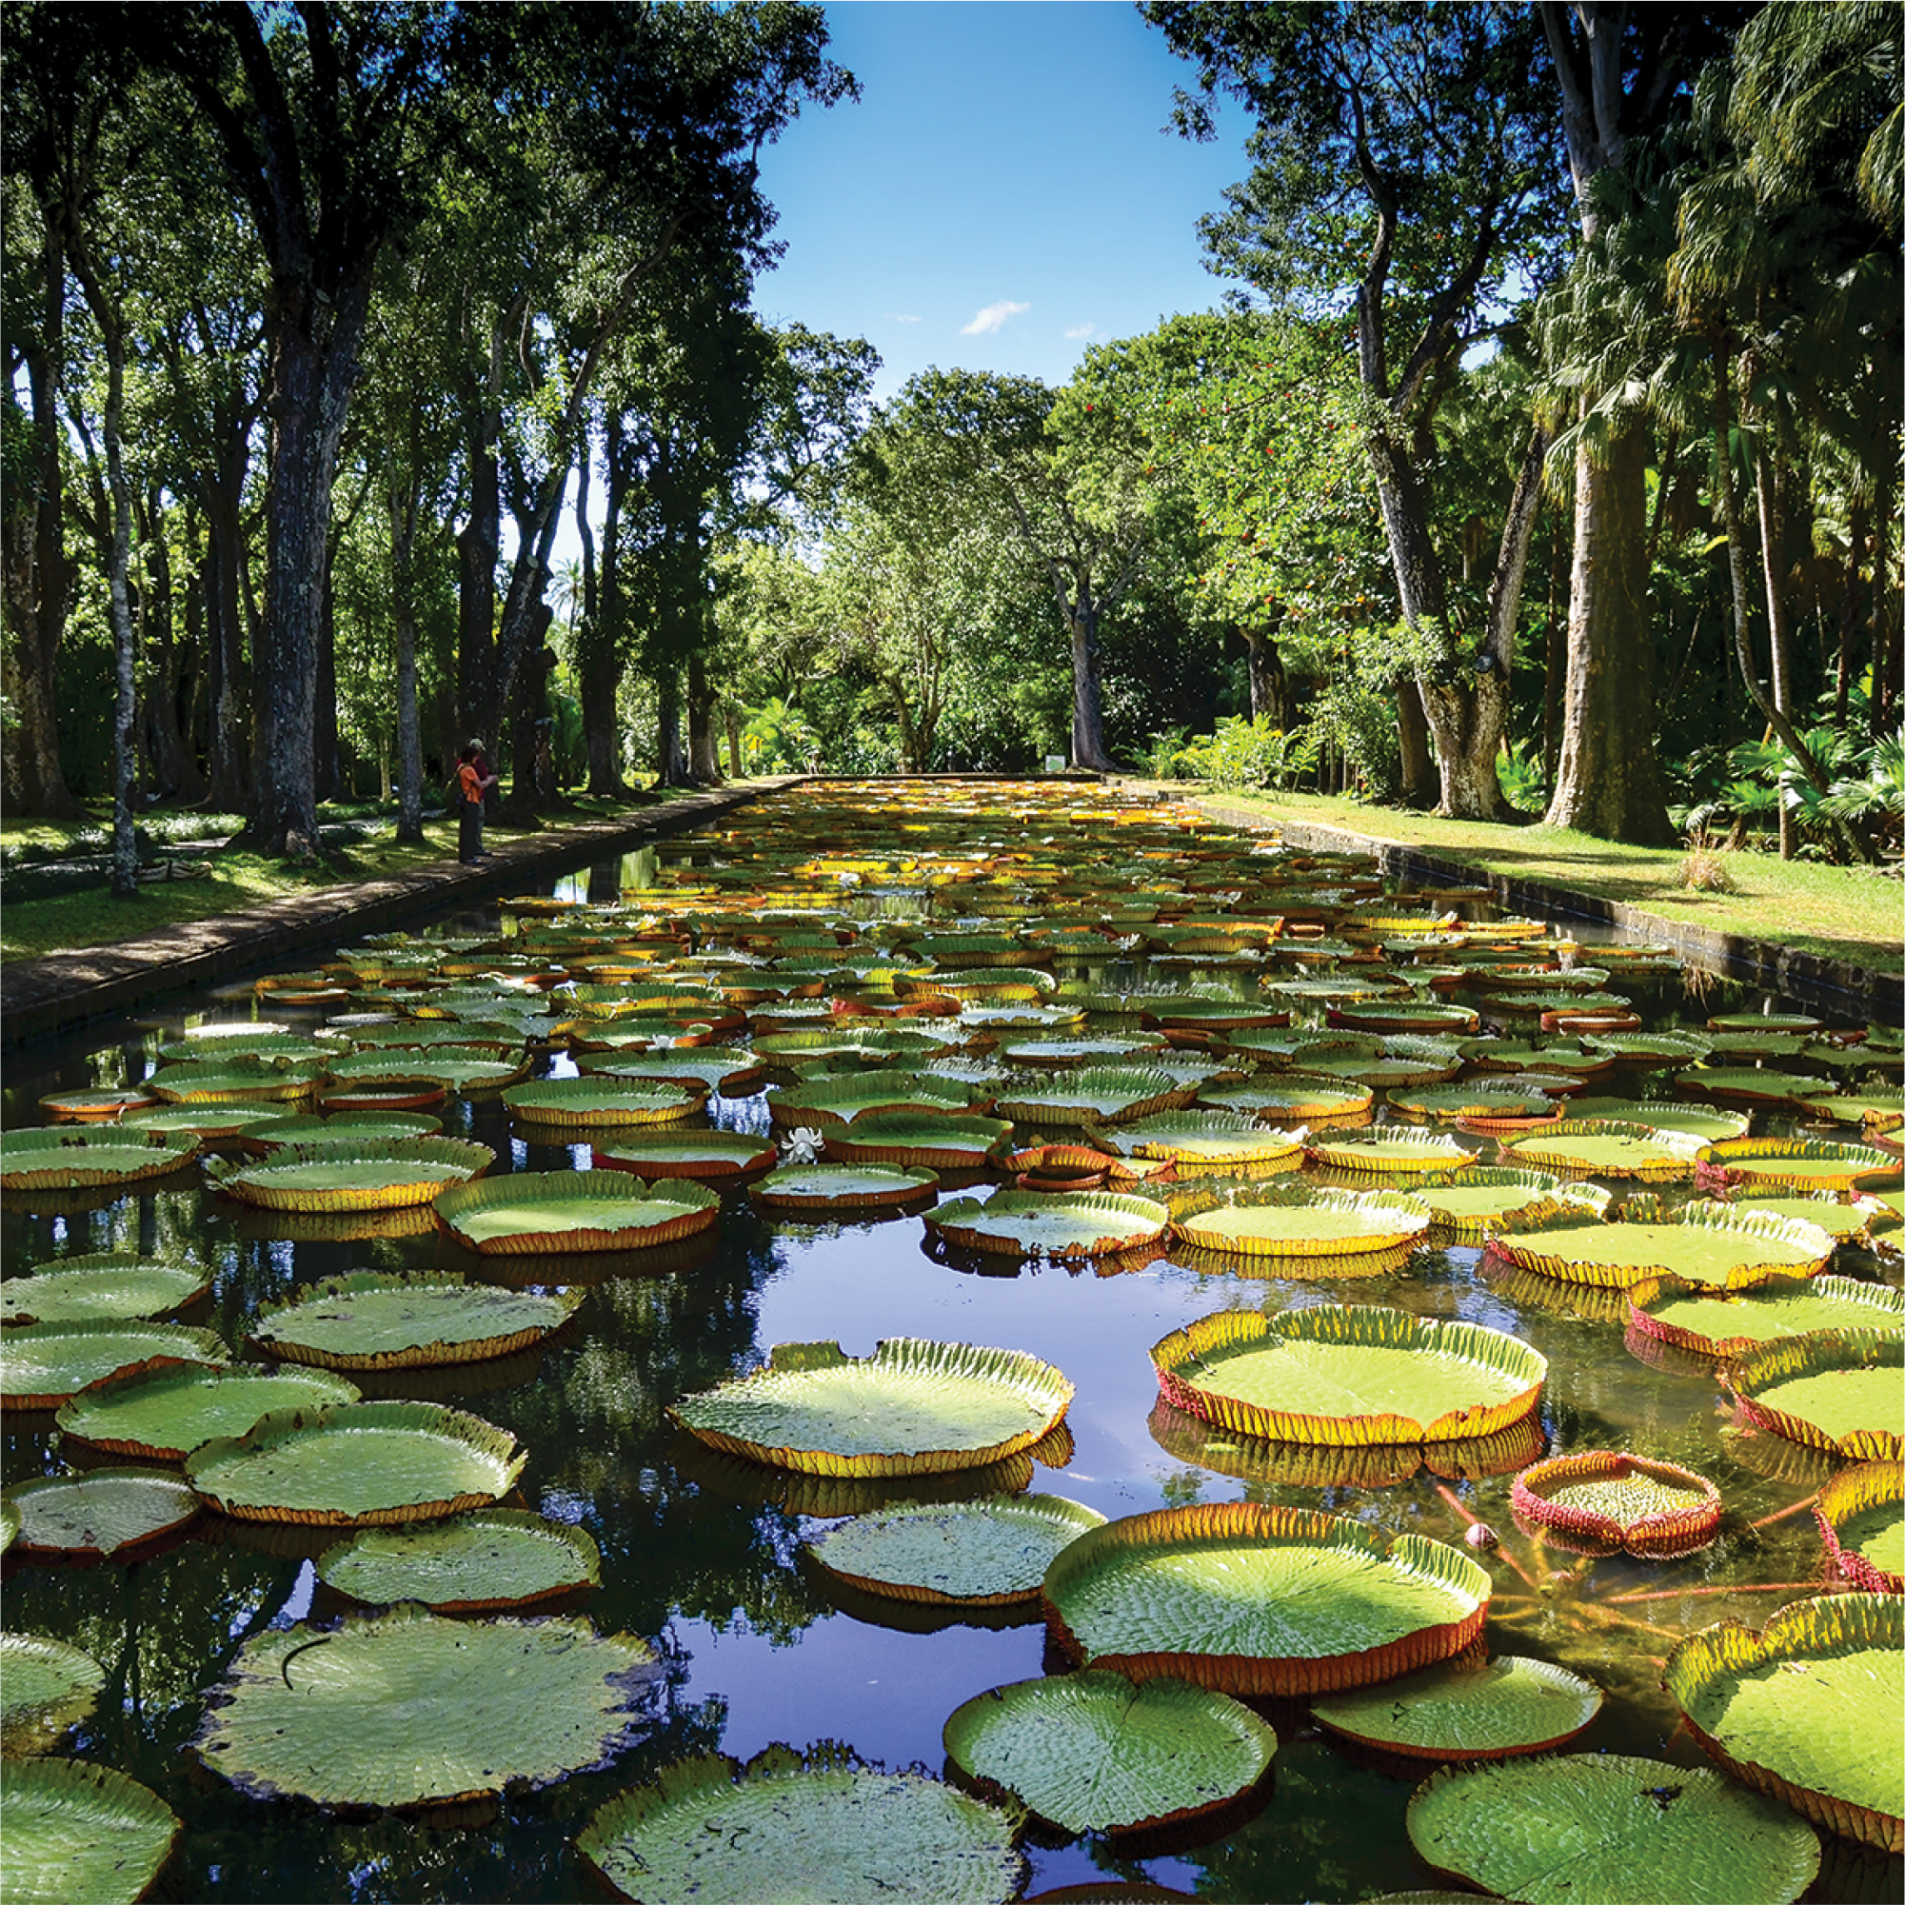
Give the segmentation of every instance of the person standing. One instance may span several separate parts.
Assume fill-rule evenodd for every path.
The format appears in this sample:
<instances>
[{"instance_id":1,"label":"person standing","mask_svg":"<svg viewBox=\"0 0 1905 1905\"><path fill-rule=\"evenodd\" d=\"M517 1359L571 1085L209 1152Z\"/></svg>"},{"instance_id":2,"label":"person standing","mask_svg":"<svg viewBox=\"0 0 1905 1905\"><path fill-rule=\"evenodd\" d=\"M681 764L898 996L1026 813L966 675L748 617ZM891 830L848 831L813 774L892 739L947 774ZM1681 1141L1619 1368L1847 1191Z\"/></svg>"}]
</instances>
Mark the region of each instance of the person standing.
<instances>
[{"instance_id":1,"label":"person standing","mask_svg":"<svg viewBox=\"0 0 1905 1905\"><path fill-rule=\"evenodd\" d=\"M488 857L483 848L483 798L496 779L488 771L478 743L472 742L460 751L457 778L459 797L459 860L465 864L474 864Z\"/></svg>"}]
</instances>

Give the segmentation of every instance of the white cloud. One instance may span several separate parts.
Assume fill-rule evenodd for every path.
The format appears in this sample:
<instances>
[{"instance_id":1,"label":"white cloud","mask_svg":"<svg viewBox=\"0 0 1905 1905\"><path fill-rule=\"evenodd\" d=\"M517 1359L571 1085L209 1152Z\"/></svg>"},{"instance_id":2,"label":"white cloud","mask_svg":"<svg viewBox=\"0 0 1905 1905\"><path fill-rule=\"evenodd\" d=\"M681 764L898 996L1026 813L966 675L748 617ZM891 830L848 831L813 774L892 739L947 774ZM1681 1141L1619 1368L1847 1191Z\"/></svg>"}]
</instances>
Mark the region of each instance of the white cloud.
<instances>
[{"instance_id":1,"label":"white cloud","mask_svg":"<svg viewBox=\"0 0 1905 1905\"><path fill-rule=\"evenodd\" d=\"M923 321L918 314L887 312L882 314L886 320L906 324L915 324Z\"/></svg>"},{"instance_id":2,"label":"white cloud","mask_svg":"<svg viewBox=\"0 0 1905 1905\"><path fill-rule=\"evenodd\" d=\"M1096 333L1098 328L1095 322L1087 322L1069 328L1064 331L1065 338L1071 340L1082 340L1092 338Z\"/></svg>"},{"instance_id":3,"label":"white cloud","mask_svg":"<svg viewBox=\"0 0 1905 1905\"><path fill-rule=\"evenodd\" d=\"M960 335L979 336L994 334L1001 330L1008 320L1031 309L1028 303L1000 300L981 309L967 325L961 328Z\"/></svg>"}]
</instances>

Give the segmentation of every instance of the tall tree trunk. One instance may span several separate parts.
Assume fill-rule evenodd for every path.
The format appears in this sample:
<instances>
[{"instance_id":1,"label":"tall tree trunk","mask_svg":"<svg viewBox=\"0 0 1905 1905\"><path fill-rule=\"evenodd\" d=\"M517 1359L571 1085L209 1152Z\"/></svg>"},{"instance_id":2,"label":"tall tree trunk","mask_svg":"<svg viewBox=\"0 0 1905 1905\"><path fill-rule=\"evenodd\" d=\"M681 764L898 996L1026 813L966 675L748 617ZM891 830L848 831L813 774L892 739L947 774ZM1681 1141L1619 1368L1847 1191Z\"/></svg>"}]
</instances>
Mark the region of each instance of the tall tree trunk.
<instances>
[{"instance_id":1,"label":"tall tree trunk","mask_svg":"<svg viewBox=\"0 0 1905 1905\"><path fill-rule=\"evenodd\" d=\"M682 747L681 724L681 685L679 664L664 662L655 669L657 693L657 785L670 789L694 785Z\"/></svg>"},{"instance_id":2,"label":"tall tree trunk","mask_svg":"<svg viewBox=\"0 0 1905 1905\"><path fill-rule=\"evenodd\" d=\"M56 675L74 569L66 554L58 392L64 355L65 256L55 218L47 216L42 251L42 318L38 343L24 355L31 405L31 479L7 483L0 553L7 626L0 658L0 683L16 723L0 753L0 805L8 814L74 820L82 813L66 782L59 754Z\"/></svg>"},{"instance_id":3,"label":"tall tree trunk","mask_svg":"<svg viewBox=\"0 0 1905 1905\"><path fill-rule=\"evenodd\" d=\"M738 710L731 697L724 705L724 723L728 748L730 776L737 780L743 777L744 772L741 752L741 727Z\"/></svg>"},{"instance_id":4,"label":"tall tree trunk","mask_svg":"<svg viewBox=\"0 0 1905 1905\"><path fill-rule=\"evenodd\" d=\"M156 790L165 797L191 803L202 798L206 787L181 722L181 703L188 664L186 647L177 637L177 602L161 505L156 497L147 509L145 543L149 550L148 585L142 596L146 625L147 683L144 705L144 726Z\"/></svg>"},{"instance_id":5,"label":"tall tree trunk","mask_svg":"<svg viewBox=\"0 0 1905 1905\"><path fill-rule=\"evenodd\" d=\"M697 652L687 663L687 701L690 772L697 783L708 786L722 785L713 717L714 697L704 657Z\"/></svg>"},{"instance_id":6,"label":"tall tree trunk","mask_svg":"<svg viewBox=\"0 0 1905 1905\"><path fill-rule=\"evenodd\" d=\"M500 750L501 685L493 681L496 574L501 542L501 490L497 448L500 436L502 367L507 314L492 324L489 365L483 390L467 397L469 420L465 446L469 503L466 521L457 534L458 574L457 726L460 742L476 736L492 751Z\"/></svg>"},{"instance_id":7,"label":"tall tree trunk","mask_svg":"<svg viewBox=\"0 0 1905 1905\"><path fill-rule=\"evenodd\" d=\"M1400 797L1405 806L1424 809L1434 804L1437 794L1436 768L1430 745L1428 720L1417 678L1404 674L1395 684L1401 784Z\"/></svg>"},{"instance_id":8,"label":"tall tree trunk","mask_svg":"<svg viewBox=\"0 0 1905 1905\"><path fill-rule=\"evenodd\" d=\"M1244 641L1247 649L1251 717L1253 721L1267 718L1273 727L1287 732L1290 722L1287 680L1275 638L1267 631L1239 627L1237 631Z\"/></svg>"},{"instance_id":9,"label":"tall tree trunk","mask_svg":"<svg viewBox=\"0 0 1905 1905\"><path fill-rule=\"evenodd\" d=\"M1773 703L1790 722L1794 713L1790 633L1782 578L1785 519L1783 506L1785 485L1782 474L1769 469L1770 460L1762 443L1754 448L1755 499L1759 517L1762 577L1764 582L1771 663L1771 691ZM1793 811L1782 797L1779 807L1780 859L1789 861L1796 856L1798 837Z\"/></svg>"},{"instance_id":10,"label":"tall tree trunk","mask_svg":"<svg viewBox=\"0 0 1905 1905\"><path fill-rule=\"evenodd\" d=\"M1838 638L1835 699L1835 720L1842 729L1846 725L1850 690L1854 671L1854 636L1860 619L1861 597L1861 570L1865 549L1867 523L1865 497L1861 491L1854 491L1850 501L1846 562L1842 583L1837 633Z\"/></svg>"},{"instance_id":11,"label":"tall tree trunk","mask_svg":"<svg viewBox=\"0 0 1905 1905\"><path fill-rule=\"evenodd\" d=\"M1670 845L1676 839L1667 812L1653 741L1653 650L1645 560L1647 439L1644 425L1630 424L1616 433L1597 462L1584 447L1576 460L1574 542L1561 750L1546 823L1641 845Z\"/></svg>"},{"instance_id":12,"label":"tall tree trunk","mask_svg":"<svg viewBox=\"0 0 1905 1905\"><path fill-rule=\"evenodd\" d=\"M622 798L630 791L623 776L617 712L623 670L626 610L621 575L621 521L629 480L621 415L611 404L605 420L606 505L599 582L589 583L590 595L578 641L580 691L590 794ZM585 566L585 584L591 574Z\"/></svg>"},{"instance_id":13,"label":"tall tree trunk","mask_svg":"<svg viewBox=\"0 0 1905 1905\"><path fill-rule=\"evenodd\" d=\"M317 626L313 780L314 798L319 803L337 798L341 785L335 642L336 601L333 568L335 552L327 536L325 568Z\"/></svg>"},{"instance_id":14,"label":"tall tree trunk","mask_svg":"<svg viewBox=\"0 0 1905 1905\"><path fill-rule=\"evenodd\" d=\"M244 811L249 799L249 701L246 660L249 634L245 584L246 552L241 498L250 455L248 429L223 436L217 470L208 473L202 487L207 529L205 601L210 702L209 768L205 804L217 812Z\"/></svg>"},{"instance_id":15,"label":"tall tree trunk","mask_svg":"<svg viewBox=\"0 0 1905 1905\"><path fill-rule=\"evenodd\" d=\"M418 490L419 432L414 421L410 434L410 455L399 476L394 467L388 500L392 602L396 655L398 791L397 839L401 842L424 841L422 806L422 764L418 696L415 542L421 506ZM380 761L388 757L380 747Z\"/></svg>"},{"instance_id":16,"label":"tall tree trunk","mask_svg":"<svg viewBox=\"0 0 1905 1905\"><path fill-rule=\"evenodd\" d=\"M1874 471L1873 537L1871 550L1873 688L1871 700L1872 738L1881 739L1891 731L1899 694L1899 624L1894 614L1895 603L1890 576L1892 515L1894 490L1893 465L1888 455L1878 457Z\"/></svg>"},{"instance_id":17,"label":"tall tree trunk","mask_svg":"<svg viewBox=\"0 0 1905 1905\"><path fill-rule=\"evenodd\" d=\"M553 799L553 787L545 785L542 769L545 750L538 745L548 713L548 680L558 661L545 639L554 619L553 610L543 601L534 620L532 643L523 654L516 669L511 699L512 757L512 784L507 810L525 820Z\"/></svg>"},{"instance_id":18,"label":"tall tree trunk","mask_svg":"<svg viewBox=\"0 0 1905 1905\"><path fill-rule=\"evenodd\" d=\"M1066 614L1070 638L1074 700L1070 762L1074 767L1102 771L1115 771L1104 744L1101 686L1098 673L1097 640L1098 611L1092 600L1088 582L1078 586L1076 603L1068 605L1061 589L1059 603L1062 612Z\"/></svg>"}]
</instances>

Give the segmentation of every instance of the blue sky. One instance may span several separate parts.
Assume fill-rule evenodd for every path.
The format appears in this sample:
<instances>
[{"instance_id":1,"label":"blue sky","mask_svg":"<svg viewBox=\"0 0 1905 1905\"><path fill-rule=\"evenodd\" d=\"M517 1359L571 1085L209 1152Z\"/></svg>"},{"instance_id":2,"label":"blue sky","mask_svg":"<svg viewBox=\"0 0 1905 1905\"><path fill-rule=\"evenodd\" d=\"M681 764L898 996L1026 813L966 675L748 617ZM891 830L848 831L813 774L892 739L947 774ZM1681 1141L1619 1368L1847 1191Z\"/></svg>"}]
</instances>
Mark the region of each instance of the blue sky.
<instances>
[{"instance_id":1,"label":"blue sky","mask_svg":"<svg viewBox=\"0 0 1905 1905\"><path fill-rule=\"evenodd\" d=\"M1191 73L1127 0L838 0L826 7L833 56L860 80L862 100L804 114L763 158L763 182L780 215L775 236L788 245L784 261L756 283L755 306L765 318L868 339L886 360L876 388L883 400L927 364L1021 373L1063 383L1091 341L1146 332L1163 316L1215 305L1225 286L1204 269L1195 223L1245 171L1243 114L1221 115L1218 142L1200 147L1166 130L1173 88Z\"/></svg>"}]
</instances>

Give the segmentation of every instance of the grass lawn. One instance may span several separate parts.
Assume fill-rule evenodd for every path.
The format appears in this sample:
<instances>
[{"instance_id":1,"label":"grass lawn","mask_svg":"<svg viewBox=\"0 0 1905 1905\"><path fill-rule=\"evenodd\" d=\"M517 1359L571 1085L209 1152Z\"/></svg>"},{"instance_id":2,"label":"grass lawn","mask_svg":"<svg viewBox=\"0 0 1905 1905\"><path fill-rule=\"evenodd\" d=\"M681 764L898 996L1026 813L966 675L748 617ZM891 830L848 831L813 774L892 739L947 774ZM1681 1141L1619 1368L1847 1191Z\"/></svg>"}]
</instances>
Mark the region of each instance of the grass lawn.
<instances>
[{"instance_id":1,"label":"grass lawn","mask_svg":"<svg viewBox=\"0 0 1905 1905\"><path fill-rule=\"evenodd\" d=\"M1743 850L1721 855L1733 892L1693 891L1675 884L1687 852L1683 847L1654 849L1615 844L1567 829L1444 819L1429 814L1364 805L1345 798L1299 794L1198 796L1188 785L1175 785L1211 813L1305 823L1417 846L1444 858L1500 874L1526 877L1642 908L1666 920L1851 961L1882 971L1905 973L1905 891L1898 874L1805 861L1781 862L1775 855Z\"/></svg>"},{"instance_id":2,"label":"grass lawn","mask_svg":"<svg viewBox=\"0 0 1905 1905\"><path fill-rule=\"evenodd\" d=\"M202 876L143 883L136 898L119 901L103 886L0 904L0 962L114 942L175 924L221 915L301 893L396 874L456 855L457 821L425 812L424 844L397 844L390 830L331 849L315 864L299 865L232 850L213 851L186 865L206 869ZM75 823L23 822L0 825L0 855L77 845L81 853L96 853L100 819ZM550 829L658 803L664 794L649 790L620 802L578 796L574 813L550 816ZM184 817L155 813L144 825L159 840L201 837ZM526 837L524 831L491 821L485 827L486 845Z\"/></svg>"}]
</instances>

